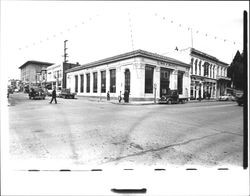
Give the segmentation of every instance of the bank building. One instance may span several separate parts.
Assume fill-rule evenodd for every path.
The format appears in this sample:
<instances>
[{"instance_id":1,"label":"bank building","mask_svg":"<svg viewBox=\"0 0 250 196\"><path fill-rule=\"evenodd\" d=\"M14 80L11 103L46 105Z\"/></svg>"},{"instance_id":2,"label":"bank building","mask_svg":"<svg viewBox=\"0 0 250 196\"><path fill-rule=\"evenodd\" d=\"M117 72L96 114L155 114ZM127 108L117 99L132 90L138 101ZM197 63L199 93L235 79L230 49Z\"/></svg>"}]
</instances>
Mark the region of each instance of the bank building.
<instances>
[{"instance_id":1,"label":"bank building","mask_svg":"<svg viewBox=\"0 0 250 196\"><path fill-rule=\"evenodd\" d=\"M134 51L107 58L75 67L66 71L66 88L70 88L72 92L76 92L78 96L97 97L106 97L108 92L109 92L111 99L117 99L118 95L123 95L126 90L129 92L130 101L149 101L160 98L162 94L166 94L170 90L178 90L180 96L190 97L190 86L191 82L189 73L191 68L190 64L182 62L178 60L154 53L142 50Z\"/></svg>"}]
</instances>

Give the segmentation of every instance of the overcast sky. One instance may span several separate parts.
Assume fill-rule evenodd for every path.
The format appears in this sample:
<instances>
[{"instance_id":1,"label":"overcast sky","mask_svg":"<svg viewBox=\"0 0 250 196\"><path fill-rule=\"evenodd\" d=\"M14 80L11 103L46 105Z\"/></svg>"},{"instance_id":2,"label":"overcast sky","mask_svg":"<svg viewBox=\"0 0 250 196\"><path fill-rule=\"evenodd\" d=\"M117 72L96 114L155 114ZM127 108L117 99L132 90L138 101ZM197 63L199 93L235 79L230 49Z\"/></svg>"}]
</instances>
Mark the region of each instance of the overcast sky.
<instances>
[{"instance_id":1,"label":"overcast sky","mask_svg":"<svg viewBox=\"0 0 250 196\"><path fill-rule=\"evenodd\" d=\"M2 70L6 70L8 74L8 78L20 78L20 72L18 67L29 60L35 60L49 62L59 64L63 61L63 45L64 40L68 39L68 46L69 62L83 64L104 58L138 49L143 49L152 52L168 55L174 50L176 46L180 49L191 47L191 27L193 36L193 47L214 56L227 63L231 63L233 57L237 50L242 51L243 43L243 11L248 9L248 2L198 2L194 1L186 2L166 2L162 1L156 2L151 1L127 2L121 1L115 2L97 1L93 2L75 1L55 1L51 2L31 1L1 1L1 62Z\"/></svg>"}]
</instances>

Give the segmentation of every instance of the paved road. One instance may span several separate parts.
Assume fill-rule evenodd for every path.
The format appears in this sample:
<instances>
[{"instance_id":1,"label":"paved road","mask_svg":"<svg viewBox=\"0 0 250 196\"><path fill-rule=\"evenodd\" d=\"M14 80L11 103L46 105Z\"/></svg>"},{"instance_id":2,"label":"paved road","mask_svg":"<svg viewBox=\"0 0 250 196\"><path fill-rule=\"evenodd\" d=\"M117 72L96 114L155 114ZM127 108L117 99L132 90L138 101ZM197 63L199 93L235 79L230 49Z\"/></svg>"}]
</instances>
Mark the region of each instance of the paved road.
<instances>
[{"instance_id":1,"label":"paved road","mask_svg":"<svg viewBox=\"0 0 250 196\"><path fill-rule=\"evenodd\" d=\"M9 106L10 132L10 151L12 159L19 159L23 160L36 159L54 160L52 159L71 160L73 164L93 165L120 165L124 164L137 165L197 165L208 166L231 165L242 166L243 136L243 108L239 106L234 102L222 102L192 103L173 105L121 105L105 102L91 101L84 99L58 99L58 104L49 104L49 97L44 100L29 100L26 94L18 93L10 95L11 106Z\"/></svg>"}]
</instances>

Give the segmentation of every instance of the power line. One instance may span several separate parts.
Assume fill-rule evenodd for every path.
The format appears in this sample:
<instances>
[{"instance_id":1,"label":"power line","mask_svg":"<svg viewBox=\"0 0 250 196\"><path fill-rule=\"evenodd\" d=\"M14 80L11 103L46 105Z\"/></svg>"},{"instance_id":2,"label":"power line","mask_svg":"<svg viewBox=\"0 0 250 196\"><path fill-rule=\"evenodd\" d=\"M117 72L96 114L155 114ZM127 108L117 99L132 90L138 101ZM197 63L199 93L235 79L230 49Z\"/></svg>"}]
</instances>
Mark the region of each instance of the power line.
<instances>
[{"instance_id":1,"label":"power line","mask_svg":"<svg viewBox=\"0 0 250 196\"><path fill-rule=\"evenodd\" d=\"M188 31L192 30L191 31L191 45L193 45L193 34L192 36L193 32L192 32L193 30L196 34L203 35L206 37L210 37L216 40L219 40L224 42L228 42L235 45L237 44L242 45L242 42L237 42L239 41L232 40L225 38L220 37L216 35L211 34L206 32L201 31L198 29L191 28L190 26L184 25L180 23L176 23L177 26L178 24L178 27L185 29ZM174 20L169 18L168 20L165 16L161 16L157 14L154 14L154 16L160 19L170 23L173 24L175 24Z\"/></svg>"},{"instance_id":2,"label":"power line","mask_svg":"<svg viewBox=\"0 0 250 196\"><path fill-rule=\"evenodd\" d=\"M48 36L44 39L39 40L41 41L36 41L30 44L26 44L24 47L20 47L19 46L18 51L21 51L29 48L34 47L46 42L51 41L55 39L59 36L61 36L65 33L69 32L80 27L81 25L85 25L89 23L87 22L93 21L93 17L95 18L100 15L99 14L95 14L97 15L90 17L87 19L83 21L81 21L81 22L70 27L67 27L65 31L61 31L57 33L54 33L49 36Z\"/></svg>"}]
</instances>

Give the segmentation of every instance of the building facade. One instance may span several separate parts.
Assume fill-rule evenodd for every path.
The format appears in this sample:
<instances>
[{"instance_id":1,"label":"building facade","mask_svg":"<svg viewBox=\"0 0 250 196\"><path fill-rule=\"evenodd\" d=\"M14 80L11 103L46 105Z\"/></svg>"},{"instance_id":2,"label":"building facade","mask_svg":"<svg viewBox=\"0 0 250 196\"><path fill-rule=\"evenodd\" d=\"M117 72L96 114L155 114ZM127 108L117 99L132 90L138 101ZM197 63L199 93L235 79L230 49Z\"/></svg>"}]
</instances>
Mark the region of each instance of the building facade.
<instances>
[{"instance_id":1,"label":"building facade","mask_svg":"<svg viewBox=\"0 0 250 196\"><path fill-rule=\"evenodd\" d=\"M66 71L67 79L67 88L71 88L71 91L83 96L96 97L106 97L107 93L109 92L111 98L116 98L120 95L123 95L126 90L129 91L130 97L133 100L152 100L155 98L159 98L169 90L176 90L178 89L180 96L189 96L190 88L190 78L189 73L190 69L190 65L164 56L142 50L137 50L132 52L127 53L108 58L73 68Z\"/></svg>"},{"instance_id":2,"label":"building facade","mask_svg":"<svg viewBox=\"0 0 250 196\"><path fill-rule=\"evenodd\" d=\"M50 63L38 61L27 61L27 62L20 66L19 68L21 71L21 80L22 82L30 85L35 84L37 84L40 79L40 77L42 69L45 69L53 64L54 63Z\"/></svg>"},{"instance_id":3,"label":"building facade","mask_svg":"<svg viewBox=\"0 0 250 196\"><path fill-rule=\"evenodd\" d=\"M180 59L184 62L191 64L190 75L191 82L190 85L190 99L196 99L203 98L201 99L219 98L217 97L227 94L226 89L227 83L231 80L227 76L227 70L229 65L210 55L200 51L193 48L189 48L182 51L176 51L174 57L178 57Z\"/></svg>"},{"instance_id":4,"label":"building facade","mask_svg":"<svg viewBox=\"0 0 250 196\"><path fill-rule=\"evenodd\" d=\"M72 63L67 63L63 62L62 64L57 64L47 67L46 74L47 74L46 79L47 77L46 83L52 87L53 86L55 86L57 90L61 90L62 88L66 88L66 75L65 71L74 67L79 66L79 63L74 64Z\"/></svg>"}]
</instances>

